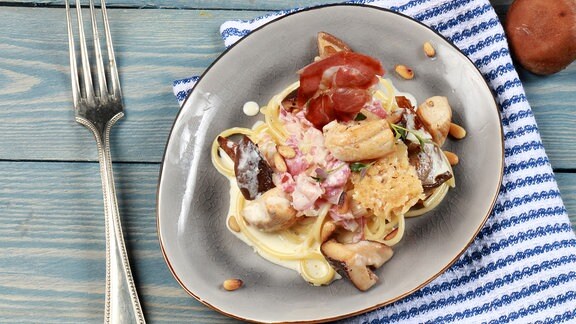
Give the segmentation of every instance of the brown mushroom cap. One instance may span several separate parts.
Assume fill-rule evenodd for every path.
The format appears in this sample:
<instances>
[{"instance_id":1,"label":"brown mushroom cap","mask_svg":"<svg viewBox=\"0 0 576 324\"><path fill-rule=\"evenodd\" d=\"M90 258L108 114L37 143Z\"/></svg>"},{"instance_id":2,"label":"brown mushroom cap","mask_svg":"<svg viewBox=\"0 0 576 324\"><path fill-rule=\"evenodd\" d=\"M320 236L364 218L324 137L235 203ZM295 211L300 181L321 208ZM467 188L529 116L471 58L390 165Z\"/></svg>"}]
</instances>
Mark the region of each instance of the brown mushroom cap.
<instances>
[{"instance_id":1,"label":"brown mushroom cap","mask_svg":"<svg viewBox=\"0 0 576 324\"><path fill-rule=\"evenodd\" d=\"M520 65L536 74L546 75L558 72L563 69L576 59L576 0L516 0L509 9L506 19L505 28L512 52Z\"/></svg>"}]
</instances>

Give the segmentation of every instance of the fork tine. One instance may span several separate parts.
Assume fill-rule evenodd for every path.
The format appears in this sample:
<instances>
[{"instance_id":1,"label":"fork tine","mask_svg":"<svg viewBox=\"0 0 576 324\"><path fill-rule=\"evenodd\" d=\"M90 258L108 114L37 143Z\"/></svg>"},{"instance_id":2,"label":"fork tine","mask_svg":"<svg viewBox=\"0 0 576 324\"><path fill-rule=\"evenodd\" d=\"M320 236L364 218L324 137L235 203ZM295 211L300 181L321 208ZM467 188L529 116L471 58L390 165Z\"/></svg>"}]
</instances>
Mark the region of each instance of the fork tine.
<instances>
[{"instance_id":1,"label":"fork tine","mask_svg":"<svg viewBox=\"0 0 576 324\"><path fill-rule=\"evenodd\" d=\"M119 99L122 97L121 89L119 79L118 71L116 63L115 55L113 47L112 39L109 27L109 24L105 0L101 0L101 7L104 24L104 28L109 61L110 75L111 75L112 91L114 96Z\"/></svg>"},{"instance_id":2,"label":"fork tine","mask_svg":"<svg viewBox=\"0 0 576 324\"><path fill-rule=\"evenodd\" d=\"M90 103L92 103L95 101L94 94L94 90L93 86L89 60L85 34L84 31L82 15L81 10L81 5L79 1L80 0L76 0L76 6L78 19L79 31L80 45L82 66L83 76L86 96L86 100Z\"/></svg>"},{"instance_id":3,"label":"fork tine","mask_svg":"<svg viewBox=\"0 0 576 324\"><path fill-rule=\"evenodd\" d=\"M73 101L74 107L78 107L80 93L77 66L75 50L74 33L73 35L71 16L70 9L69 0L65 1L66 8L67 24L68 32L69 50L71 75L72 91Z\"/></svg>"},{"instance_id":4,"label":"fork tine","mask_svg":"<svg viewBox=\"0 0 576 324\"><path fill-rule=\"evenodd\" d=\"M103 61L101 49L97 24L95 13L93 0L89 1L90 9L94 42L94 48L96 60L98 80L99 87L100 93L100 98L106 100L108 91L107 87L106 78Z\"/></svg>"}]
</instances>

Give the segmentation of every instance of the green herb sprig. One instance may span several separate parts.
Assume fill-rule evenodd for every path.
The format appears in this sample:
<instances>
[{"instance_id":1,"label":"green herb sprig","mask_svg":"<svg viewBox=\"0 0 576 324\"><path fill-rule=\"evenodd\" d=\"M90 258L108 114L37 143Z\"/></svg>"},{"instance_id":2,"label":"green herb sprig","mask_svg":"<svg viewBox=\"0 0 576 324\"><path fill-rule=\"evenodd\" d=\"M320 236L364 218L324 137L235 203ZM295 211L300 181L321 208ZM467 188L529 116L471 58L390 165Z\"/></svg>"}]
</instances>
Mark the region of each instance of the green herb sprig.
<instances>
[{"instance_id":1,"label":"green herb sprig","mask_svg":"<svg viewBox=\"0 0 576 324\"><path fill-rule=\"evenodd\" d=\"M360 179L364 178L368 169L376 162L374 161L369 163L356 162L350 163L349 167L352 172L359 172L360 174Z\"/></svg>"},{"instance_id":2,"label":"green herb sprig","mask_svg":"<svg viewBox=\"0 0 576 324\"><path fill-rule=\"evenodd\" d=\"M369 168L372 164L373 166L374 162L368 163L356 162L352 162L354 163L350 163L350 170L353 172L360 172L364 169Z\"/></svg>"},{"instance_id":3,"label":"green herb sprig","mask_svg":"<svg viewBox=\"0 0 576 324\"><path fill-rule=\"evenodd\" d=\"M343 167L344 167L345 163L342 163L341 165L331 170L326 171L326 170L319 168L318 168L315 170L317 175L315 178L315 176L311 176L311 178L318 182L322 182L327 179L329 175L337 171Z\"/></svg>"},{"instance_id":4,"label":"green herb sprig","mask_svg":"<svg viewBox=\"0 0 576 324\"><path fill-rule=\"evenodd\" d=\"M424 150L425 143L429 143L429 140L424 138L416 131L408 129L399 125L393 123L389 123L390 127L394 133L396 139L406 140L407 137L409 133L411 133L415 136L419 143L421 150Z\"/></svg>"}]
</instances>

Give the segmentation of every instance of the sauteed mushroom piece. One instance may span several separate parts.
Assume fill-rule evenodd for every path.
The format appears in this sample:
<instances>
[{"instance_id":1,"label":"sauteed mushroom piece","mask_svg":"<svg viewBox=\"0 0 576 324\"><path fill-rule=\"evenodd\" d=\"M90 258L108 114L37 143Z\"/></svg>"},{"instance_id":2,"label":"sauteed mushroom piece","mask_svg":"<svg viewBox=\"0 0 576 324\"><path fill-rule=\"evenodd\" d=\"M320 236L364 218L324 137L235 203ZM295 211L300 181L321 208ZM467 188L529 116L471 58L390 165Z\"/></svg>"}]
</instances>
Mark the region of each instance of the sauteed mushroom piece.
<instances>
[{"instance_id":1,"label":"sauteed mushroom piece","mask_svg":"<svg viewBox=\"0 0 576 324\"><path fill-rule=\"evenodd\" d=\"M443 153L441 149L436 145L432 143L429 143L425 145L424 149L421 149L419 145L412 144L408 146L408 155L410 164L416 169L419 179L422 183L422 187L426 190L436 188L453 177L449 167L442 155Z\"/></svg>"},{"instance_id":2,"label":"sauteed mushroom piece","mask_svg":"<svg viewBox=\"0 0 576 324\"><path fill-rule=\"evenodd\" d=\"M373 271L381 266L392 257L393 253L392 249L386 245L375 241L369 241L365 240L355 243L343 244L331 239L322 244L321 250L324 255L337 272L344 276L348 277L358 290L365 291L372 287L378 280L377 276Z\"/></svg>"},{"instance_id":3,"label":"sauteed mushroom piece","mask_svg":"<svg viewBox=\"0 0 576 324\"><path fill-rule=\"evenodd\" d=\"M237 144L226 138L220 137L218 139L219 146L234 160L234 169L238 186L243 196L248 200L254 200L261 194L275 187L272 180L273 170L260 152L256 144L251 141L245 134Z\"/></svg>"},{"instance_id":4,"label":"sauteed mushroom piece","mask_svg":"<svg viewBox=\"0 0 576 324\"><path fill-rule=\"evenodd\" d=\"M452 110L446 97L440 96L435 96L425 100L418 108L416 112L424 126L432 136L433 141L440 146L442 146L448 134L450 127L452 115Z\"/></svg>"}]
</instances>

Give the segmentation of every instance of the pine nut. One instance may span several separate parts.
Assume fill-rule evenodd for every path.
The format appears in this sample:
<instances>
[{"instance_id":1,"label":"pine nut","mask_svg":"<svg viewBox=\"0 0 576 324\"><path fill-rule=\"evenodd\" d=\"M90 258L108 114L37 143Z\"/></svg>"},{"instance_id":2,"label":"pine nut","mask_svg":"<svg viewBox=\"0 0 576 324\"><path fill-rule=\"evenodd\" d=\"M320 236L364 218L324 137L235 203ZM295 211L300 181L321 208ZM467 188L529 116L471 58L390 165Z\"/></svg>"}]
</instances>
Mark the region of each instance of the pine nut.
<instances>
[{"instance_id":1,"label":"pine nut","mask_svg":"<svg viewBox=\"0 0 576 324\"><path fill-rule=\"evenodd\" d=\"M449 134L453 137L457 139L461 139L465 137L466 135L466 130L462 127L454 123L451 123L450 125Z\"/></svg>"},{"instance_id":2,"label":"pine nut","mask_svg":"<svg viewBox=\"0 0 576 324\"><path fill-rule=\"evenodd\" d=\"M425 52L426 56L431 58L435 56L436 54L436 52L434 48L430 42L425 42L423 46L424 54Z\"/></svg>"},{"instance_id":3,"label":"pine nut","mask_svg":"<svg viewBox=\"0 0 576 324\"><path fill-rule=\"evenodd\" d=\"M449 151L444 151L444 153L447 159L451 166L454 166L458 164L459 162L459 158L456 154Z\"/></svg>"},{"instance_id":4,"label":"pine nut","mask_svg":"<svg viewBox=\"0 0 576 324\"><path fill-rule=\"evenodd\" d=\"M414 77L414 71L410 68L404 65L396 65L395 68L395 72L401 77L407 80L413 79Z\"/></svg>"},{"instance_id":5,"label":"pine nut","mask_svg":"<svg viewBox=\"0 0 576 324\"><path fill-rule=\"evenodd\" d=\"M296 152L295 151L292 147L284 145L281 145L277 147L277 149L278 153L283 156L283 157L288 159L293 158L296 156Z\"/></svg>"},{"instance_id":6,"label":"pine nut","mask_svg":"<svg viewBox=\"0 0 576 324\"><path fill-rule=\"evenodd\" d=\"M274 164L276 168L279 172L286 172L287 170L287 166L283 158L279 153L275 153L274 156Z\"/></svg>"},{"instance_id":7,"label":"pine nut","mask_svg":"<svg viewBox=\"0 0 576 324\"><path fill-rule=\"evenodd\" d=\"M242 287L243 283L243 281L239 279L228 279L223 282L223 288L228 291L233 291L238 289Z\"/></svg>"},{"instance_id":8,"label":"pine nut","mask_svg":"<svg viewBox=\"0 0 576 324\"><path fill-rule=\"evenodd\" d=\"M228 225L231 230L238 233L239 232L241 231L240 227L236 218L234 215L230 215L228 219Z\"/></svg>"}]
</instances>

